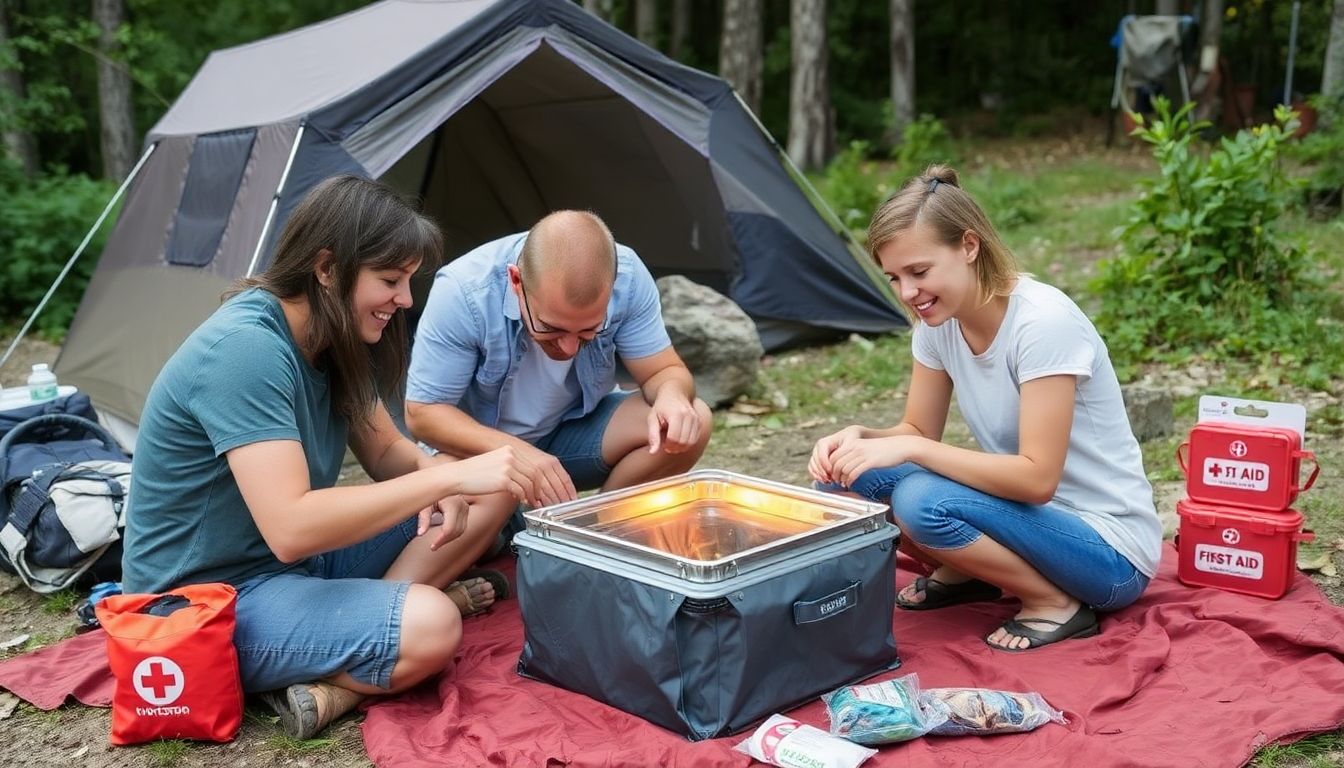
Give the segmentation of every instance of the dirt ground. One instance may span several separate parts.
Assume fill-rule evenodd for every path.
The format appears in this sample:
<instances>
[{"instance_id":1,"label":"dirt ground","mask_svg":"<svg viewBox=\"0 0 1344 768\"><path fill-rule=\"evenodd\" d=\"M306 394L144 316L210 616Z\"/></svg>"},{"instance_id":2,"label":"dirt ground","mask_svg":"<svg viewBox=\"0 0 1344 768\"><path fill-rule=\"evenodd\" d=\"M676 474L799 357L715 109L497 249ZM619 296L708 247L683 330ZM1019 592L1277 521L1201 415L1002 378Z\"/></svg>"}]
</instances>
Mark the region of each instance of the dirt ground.
<instances>
[{"instance_id":1,"label":"dirt ground","mask_svg":"<svg viewBox=\"0 0 1344 768\"><path fill-rule=\"evenodd\" d=\"M368 766L356 717L348 717L329 730L322 739L301 743L286 739L267 710L251 702L239 738L227 745L192 745L170 742L136 748L113 748L108 745L109 710L70 706L46 713L21 703L9 715L0 697L0 765L22 766L163 767L169 766L221 768L225 766ZM904 404L898 395L874 398L860 412L826 419L783 420L783 427L770 427L759 421L737 428L720 425L700 466L722 468L789 483L806 484L805 461L815 440L849 423L886 424L898 420ZM0 658L52 643L73 633L74 622L68 605L34 596L9 575L0 575L0 645L27 634L27 640L0 651ZM1313 494L1338 499L1344 491L1339 470L1344 464L1344 451L1337 434L1313 444L1325 469ZM39 341L26 341L12 362L0 370L0 387L22 383L32 362L54 362L57 348ZM1159 378L1183 399L1207 385L1208 374L1166 370ZM1155 484L1159 507L1172 530L1175 504L1183 485L1168 471ZM1344 591L1337 576L1314 573L1314 577L1337 604L1344 602ZM948 426L948 440L962 444L970 440L964 423L955 417ZM1163 438L1148 459L1150 472L1154 470L1152 455L1168 456L1172 438ZM1339 406L1339 391L1318 400L1320 407ZM1182 434L1191 420L1176 419L1175 434ZM1344 566L1344 556L1334 553L1334 566ZM1294 765L1298 762L1276 760L1274 765Z\"/></svg>"}]
</instances>

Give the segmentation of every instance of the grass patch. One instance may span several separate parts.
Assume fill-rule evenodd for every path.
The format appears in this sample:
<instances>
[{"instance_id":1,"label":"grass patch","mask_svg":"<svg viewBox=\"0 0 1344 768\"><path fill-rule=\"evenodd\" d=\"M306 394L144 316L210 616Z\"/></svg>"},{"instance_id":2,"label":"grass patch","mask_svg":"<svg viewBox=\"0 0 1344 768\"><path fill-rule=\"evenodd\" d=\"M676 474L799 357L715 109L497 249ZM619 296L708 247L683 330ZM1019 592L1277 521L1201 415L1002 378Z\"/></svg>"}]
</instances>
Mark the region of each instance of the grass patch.
<instances>
[{"instance_id":1,"label":"grass patch","mask_svg":"<svg viewBox=\"0 0 1344 768\"><path fill-rule=\"evenodd\" d=\"M1315 735L1290 744L1276 744L1266 747L1259 752L1251 764L1257 768L1325 768L1339 766L1344 760L1344 731L1335 731Z\"/></svg>"},{"instance_id":2,"label":"grass patch","mask_svg":"<svg viewBox=\"0 0 1344 768\"><path fill-rule=\"evenodd\" d=\"M849 342L787 353L783 356L768 358L750 398L779 405L786 403L786 419L796 421L835 416L842 419L855 412L865 403L881 397L904 396L911 368L909 335L902 333L868 339L852 337Z\"/></svg>"},{"instance_id":3,"label":"grass patch","mask_svg":"<svg viewBox=\"0 0 1344 768\"><path fill-rule=\"evenodd\" d=\"M150 743L144 747L144 752L151 764L163 768L175 765L191 750L190 744L183 740L161 740Z\"/></svg>"},{"instance_id":4,"label":"grass patch","mask_svg":"<svg viewBox=\"0 0 1344 768\"><path fill-rule=\"evenodd\" d=\"M82 597L73 589L66 589L51 594L43 598L42 609L46 613L54 615L71 614Z\"/></svg>"}]
</instances>

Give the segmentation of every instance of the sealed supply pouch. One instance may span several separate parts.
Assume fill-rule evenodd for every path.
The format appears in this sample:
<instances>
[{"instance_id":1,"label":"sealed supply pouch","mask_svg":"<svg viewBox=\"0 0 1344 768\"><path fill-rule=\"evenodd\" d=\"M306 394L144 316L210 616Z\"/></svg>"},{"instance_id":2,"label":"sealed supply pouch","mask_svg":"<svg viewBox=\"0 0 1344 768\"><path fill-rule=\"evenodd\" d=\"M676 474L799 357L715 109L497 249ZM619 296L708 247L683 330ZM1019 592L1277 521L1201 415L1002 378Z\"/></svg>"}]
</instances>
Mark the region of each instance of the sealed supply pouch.
<instances>
[{"instance_id":1,"label":"sealed supply pouch","mask_svg":"<svg viewBox=\"0 0 1344 768\"><path fill-rule=\"evenodd\" d=\"M759 761L784 768L855 768L878 752L830 735L810 725L777 714L771 716L746 739L735 746L734 750L747 754Z\"/></svg>"},{"instance_id":2,"label":"sealed supply pouch","mask_svg":"<svg viewBox=\"0 0 1344 768\"><path fill-rule=\"evenodd\" d=\"M873 745L906 741L923 736L946 719L946 714L939 708L927 709L921 706L917 675L912 674L896 679L873 684L845 686L821 697L827 708L831 734L862 744Z\"/></svg>"},{"instance_id":3,"label":"sealed supply pouch","mask_svg":"<svg viewBox=\"0 0 1344 768\"><path fill-rule=\"evenodd\" d=\"M138 594L110 596L96 605L96 615L107 635L108 662L116 680L112 711L110 742L115 745L131 745L161 739L191 739L222 742L232 740L241 726L243 697L234 640L236 591L227 584L187 585L162 595Z\"/></svg>"},{"instance_id":4,"label":"sealed supply pouch","mask_svg":"<svg viewBox=\"0 0 1344 768\"><path fill-rule=\"evenodd\" d=\"M942 710L946 715L946 720L933 727L929 734L933 736L987 735L1031 731L1050 722L1067 724L1063 713L1053 708L1037 693L1020 693L974 688L934 688L920 692L921 703L927 711Z\"/></svg>"}]
</instances>

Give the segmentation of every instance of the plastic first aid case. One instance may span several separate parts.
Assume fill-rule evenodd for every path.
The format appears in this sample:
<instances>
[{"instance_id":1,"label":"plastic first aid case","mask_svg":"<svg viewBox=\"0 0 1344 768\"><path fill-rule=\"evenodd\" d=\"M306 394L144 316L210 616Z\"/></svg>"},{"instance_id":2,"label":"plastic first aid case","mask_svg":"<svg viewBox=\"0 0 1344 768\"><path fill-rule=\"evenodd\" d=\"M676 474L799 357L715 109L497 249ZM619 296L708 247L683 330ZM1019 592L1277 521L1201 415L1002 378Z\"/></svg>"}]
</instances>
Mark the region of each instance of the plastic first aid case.
<instances>
[{"instance_id":1,"label":"plastic first aid case","mask_svg":"<svg viewBox=\"0 0 1344 768\"><path fill-rule=\"evenodd\" d=\"M518 554L517 587L524 628L524 645L517 669L522 675L581 693L695 740L729 735L835 688L899 666L892 626L897 529L885 519L885 506L714 470L702 470L525 513L527 529L513 538Z\"/></svg>"},{"instance_id":2,"label":"plastic first aid case","mask_svg":"<svg viewBox=\"0 0 1344 768\"><path fill-rule=\"evenodd\" d=\"M1303 516L1295 510L1269 512L1201 504L1190 500L1182 500L1177 503L1177 512L1180 520L1178 545L1179 555L1177 575L1180 581L1189 585L1210 587L1273 599L1281 597L1288 591L1296 570L1297 543L1315 539L1312 532L1302 530Z\"/></svg>"},{"instance_id":3,"label":"plastic first aid case","mask_svg":"<svg viewBox=\"0 0 1344 768\"><path fill-rule=\"evenodd\" d=\"M1276 512L1288 509L1300 493L1312 487L1319 472L1313 453L1302 449L1300 434L1289 427L1252 427L1235 423L1200 422L1191 429L1189 440L1178 448L1177 457L1187 481L1187 493L1191 500L1202 503ZM1316 465L1305 483L1300 482L1301 463L1304 458Z\"/></svg>"}]
</instances>

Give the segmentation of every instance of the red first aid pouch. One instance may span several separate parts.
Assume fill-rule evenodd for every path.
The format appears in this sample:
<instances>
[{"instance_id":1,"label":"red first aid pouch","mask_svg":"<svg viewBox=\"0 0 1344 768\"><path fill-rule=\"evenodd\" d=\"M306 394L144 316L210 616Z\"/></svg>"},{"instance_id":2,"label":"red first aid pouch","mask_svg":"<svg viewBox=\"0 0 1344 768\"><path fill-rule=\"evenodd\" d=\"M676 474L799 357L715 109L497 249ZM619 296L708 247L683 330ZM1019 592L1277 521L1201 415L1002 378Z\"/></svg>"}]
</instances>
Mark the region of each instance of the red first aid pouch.
<instances>
[{"instance_id":1,"label":"red first aid pouch","mask_svg":"<svg viewBox=\"0 0 1344 768\"><path fill-rule=\"evenodd\" d=\"M161 595L135 594L105 598L94 608L107 637L108 660L116 681L110 739L113 745L131 745L161 739L191 739L221 742L233 740L241 725L243 697L234 642L236 591L227 584L188 585Z\"/></svg>"}]
</instances>

